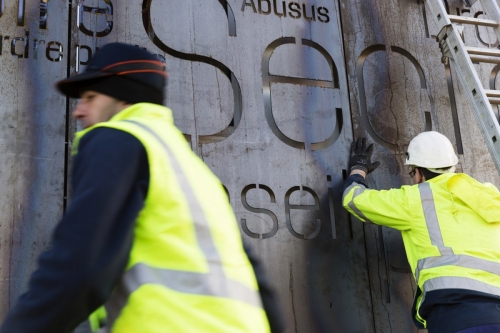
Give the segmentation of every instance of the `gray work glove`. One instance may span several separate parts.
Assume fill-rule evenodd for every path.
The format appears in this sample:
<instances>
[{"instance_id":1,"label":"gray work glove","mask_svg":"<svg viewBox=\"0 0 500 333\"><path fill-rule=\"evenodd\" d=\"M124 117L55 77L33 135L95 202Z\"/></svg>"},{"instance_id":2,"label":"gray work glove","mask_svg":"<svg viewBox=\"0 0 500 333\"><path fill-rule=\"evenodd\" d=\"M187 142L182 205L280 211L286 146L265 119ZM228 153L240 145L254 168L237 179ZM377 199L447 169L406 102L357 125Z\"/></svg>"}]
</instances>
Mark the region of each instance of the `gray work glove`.
<instances>
[{"instance_id":1,"label":"gray work glove","mask_svg":"<svg viewBox=\"0 0 500 333\"><path fill-rule=\"evenodd\" d=\"M380 161L371 162L371 156L373 152L373 144L370 144L367 148L366 145L367 138L360 138L352 142L351 147L351 152L349 164L350 171L357 170L362 170L368 174L374 170L380 165Z\"/></svg>"}]
</instances>

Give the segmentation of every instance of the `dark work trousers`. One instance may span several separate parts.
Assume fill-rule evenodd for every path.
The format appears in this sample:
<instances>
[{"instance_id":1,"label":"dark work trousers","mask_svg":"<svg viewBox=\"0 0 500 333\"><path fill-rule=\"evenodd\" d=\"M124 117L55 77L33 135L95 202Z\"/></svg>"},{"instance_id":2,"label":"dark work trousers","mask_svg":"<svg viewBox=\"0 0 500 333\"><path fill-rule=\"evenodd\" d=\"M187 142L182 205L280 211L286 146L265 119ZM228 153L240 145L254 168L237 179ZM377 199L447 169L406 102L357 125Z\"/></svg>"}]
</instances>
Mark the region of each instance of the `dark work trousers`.
<instances>
[{"instance_id":1,"label":"dark work trousers","mask_svg":"<svg viewBox=\"0 0 500 333\"><path fill-rule=\"evenodd\" d=\"M500 324L491 324L489 325L483 325L470 328L456 332L457 333L500 333Z\"/></svg>"}]
</instances>

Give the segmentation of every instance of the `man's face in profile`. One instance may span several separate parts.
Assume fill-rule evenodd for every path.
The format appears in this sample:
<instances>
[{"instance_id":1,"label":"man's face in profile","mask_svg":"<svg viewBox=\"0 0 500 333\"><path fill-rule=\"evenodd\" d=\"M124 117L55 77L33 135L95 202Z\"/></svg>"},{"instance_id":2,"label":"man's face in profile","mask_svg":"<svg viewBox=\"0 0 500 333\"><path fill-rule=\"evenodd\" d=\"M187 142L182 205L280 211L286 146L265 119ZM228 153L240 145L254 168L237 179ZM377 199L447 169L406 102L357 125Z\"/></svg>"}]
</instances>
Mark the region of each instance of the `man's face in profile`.
<instances>
[{"instance_id":1,"label":"man's face in profile","mask_svg":"<svg viewBox=\"0 0 500 333\"><path fill-rule=\"evenodd\" d=\"M105 122L111 119L116 114L128 106L129 104L104 94L90 90L81 93L80 99L75 109L73 110L72 115L76 120L80 121L83 128L87 128L101 122Z\"/></svg>"}]
</instances>

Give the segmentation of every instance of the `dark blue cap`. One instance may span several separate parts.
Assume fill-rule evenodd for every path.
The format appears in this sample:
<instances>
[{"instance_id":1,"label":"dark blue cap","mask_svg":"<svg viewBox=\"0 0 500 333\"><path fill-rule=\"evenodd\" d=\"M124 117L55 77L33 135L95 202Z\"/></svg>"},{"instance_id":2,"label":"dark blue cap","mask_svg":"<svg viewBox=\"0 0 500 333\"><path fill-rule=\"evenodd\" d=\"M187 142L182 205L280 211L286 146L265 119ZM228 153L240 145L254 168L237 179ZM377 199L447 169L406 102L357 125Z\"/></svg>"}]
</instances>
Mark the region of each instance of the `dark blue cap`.
<instances>
[{"instance_id":1,"label":"dark blue cap","mask_svg":"<svg viewBox=\"0 0 500 333\"><path fill-rule=\"evenodd\" d=\"M155 100L159 99L163 100L163 96L166 83L166 77L165 64L160 61L151 53L139 47L122 43L111 43L104 46L98 50L90 61L84 72L56 83L57 89L62 93L70 97L79 98L81 93L88 90L95 90L116 98L122 100L135 103L141 102L141 96L129 96L136 91L142 95L146 92L156 95ZM102 84L107 81L114 83L112 84Z\"/></svg>"}]
</instances>

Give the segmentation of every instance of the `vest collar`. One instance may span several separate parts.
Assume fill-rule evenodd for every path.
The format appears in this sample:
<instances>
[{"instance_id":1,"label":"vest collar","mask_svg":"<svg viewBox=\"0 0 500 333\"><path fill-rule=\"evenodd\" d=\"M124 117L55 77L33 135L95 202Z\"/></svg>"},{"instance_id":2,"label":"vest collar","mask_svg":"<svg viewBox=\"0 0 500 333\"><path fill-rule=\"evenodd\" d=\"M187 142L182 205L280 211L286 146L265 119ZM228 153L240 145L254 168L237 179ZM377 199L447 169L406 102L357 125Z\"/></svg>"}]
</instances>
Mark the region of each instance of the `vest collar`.
<instances>
[{"instance_id":1,"label":"vest collar","mask_svg":"<svg viewBox=\"0 0 500 333\"><path fill-rule=\"evenodd\" d=\"M162 105L147 103L136 103L124 109L112 117L108 122L115 122L131 119L152 119L160 121L164 121L173 125L173 118L172 111L168 108ZM73 142L72 155L76 155L77 154L79 142L84 135L93 129L104 126L107 122L102 122L75 133L75 138Z\"/></svg>"},{"instance_id":2,"label":"vest collar","mask_svg":"<svg viewBox=\"0 0 500 333\"><path fill-rule=\"evenodd\" d=\"M168 121L169 123L173 123L172 111L168 108L162 105L155 104L149 103L137 103L139 104L134 104L124 109L112 117L109 121L110 122L125 120L135 118L150 119L154 119ZM95 125L89 128L89 129L93 128Z\"/></svg>"}]
</instances>

